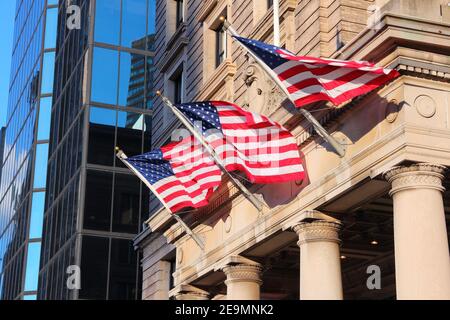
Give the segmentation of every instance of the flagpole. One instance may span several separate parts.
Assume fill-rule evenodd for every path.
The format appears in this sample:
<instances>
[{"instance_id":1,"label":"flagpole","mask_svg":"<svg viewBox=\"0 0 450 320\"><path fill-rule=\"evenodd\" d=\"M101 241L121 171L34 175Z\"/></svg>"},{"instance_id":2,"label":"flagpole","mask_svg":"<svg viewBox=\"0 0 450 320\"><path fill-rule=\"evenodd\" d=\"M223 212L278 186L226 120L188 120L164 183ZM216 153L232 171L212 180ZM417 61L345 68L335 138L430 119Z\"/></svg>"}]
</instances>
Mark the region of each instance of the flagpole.
<instances>
[{"instance_id":1,"label":"flagpole","mask_svg":"<svg viewBox=\"0 0 450 320\"><path fill-rule=\"evenodd\" d=\"M141 173L132 166L126 161L128 158L124 152L118 147L116 147L116 155L122 162L125 165L146 185L163 205L166 209L171 215L171 216L175 218L185 230L188 235L197 243L202 250L205 250L205 245L201 238L190 229L180 216L172 212L168 206L155 189Z\"/></svg>"},{"instance_id":2,"label":"flagpole","mask_svg":"<svg viewBox=\"0 0 450 320\"><path fill-rule=\"evenodd\" d=\"M279 0L273 0L273 4L274 24L274 45L276 46L280 46L280 28L279 9L280 9Z\"/></svg>"},{"instance_id":3,"label":"flagpole","mask_svg":"<svg viewBox=\"0 0 450 320\"><path fill-rule=\"evenodd\" d=\"M262 211L263 205L241 182L232 176L230 172L227 171L224 165L221 160L218 156L215 151L204 139L202 134L198 132L179 110L178 110L168 98L162 95L160 91L157 91L156 94L161 97L166 106L168 106L171 110L188 130L192 133L197 140L200 141L203 146L206 150L212 157L218 166L224 173L228 175L231 180L236 186L236 187L242 191L247 198L258 210L258 211Z\"/></svg>"},{"instance_id":4,"label":"flagpole","mask_svg":"<svg viewBox=\"0 0 450 320\"><path fill-rule=\"evenodd\" d=\"M312 124L318 134L333 147L340 157L342 157L345 155L345 151L343 147L335 138L331 136L321 124L316 120L312 114L303 108L298 108L299 112ZM258 57L254 53L243 46L247 51L255 60L268 74L275 82L279 87L287 96L290 101L295 105L289 93L278 77L272 75L273 71ZM223 17L221 19L224 23L224 29L229 32L233 36L240 37L238 33L234 29L228 21Z\"/></svg>"}]
</instances>

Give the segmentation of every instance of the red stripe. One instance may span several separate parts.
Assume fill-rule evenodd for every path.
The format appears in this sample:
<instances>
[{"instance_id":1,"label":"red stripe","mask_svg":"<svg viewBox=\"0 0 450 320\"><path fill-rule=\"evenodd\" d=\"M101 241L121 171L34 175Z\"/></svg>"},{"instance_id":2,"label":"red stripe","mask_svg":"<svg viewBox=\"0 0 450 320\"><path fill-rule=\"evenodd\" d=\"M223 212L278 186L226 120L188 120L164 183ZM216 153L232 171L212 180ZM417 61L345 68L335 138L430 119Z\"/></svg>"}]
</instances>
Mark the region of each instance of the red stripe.
<instances>
[{"instance_id":1,"label":"red stripe","mask_svg":"<svg viewBox=\"0 0 450 320\"><path fill-rule=\"evenodd\" d=\"M243 114L237 110L218 110L218 112L219 116L224 117L244 116L246 115L244 114Z\"/></svg>"},{"instance_id":2,"label":"red stripe","mask_svg":"<svg viewBox=\"0 0 450 320\"><path fill-rule=\"evenodd\" d=\"M261 155L261 157L275 157L281 155L290 151L298 151L298 146L295 144L291 144L283 146L277 147L265 147L261 146L260 148L246 149L242 149L238 150L232 145L228 143L228 147L234 149L224 151L220 154L227 152L227 156L233 155L239 157L237 154L240 153L247 157ZM268 160L267 158L263 160Z\"/></svg>"},{"instance_id":3,"label":"red stripe","mask_svg":"<svg viewBox=\"0 0 450 320\"><path fill-rule=\"evenodd\" d=\"M300 107L307 104L314 102L323 100L332 102L333 104L337 105L347 101L355 97L369 92L399 76L399 74L397 71L393 70L394 71L385 76L381 76L374 79L362 86L345 92L335 98L333 98L325 93L322 92L309 95L305 97L296 100L295 103L296 107Z\"/></svg>"},{"instance_id":4,"label":"red stripe","mask_svg":"<svg viewBox=\"0 0 450 320\"><path fill-rule=\"evenodd\" d=\"M356 70L348 73L332 81L324 83L319 80L321 79L315 78L310 78L299 82L292 85L288 88L289 93L294 93L307 87L314 85L318 85L322 86L325 90L331 90L336 88L344 84L351 82L367 73L367 72Z\"/></svg>"},{"instance_id":5,"label":"red stripe","mask_svg":"<svg viewBox=\"0 0 450 320\"><path fill-rule=\"evenodd\" d=\"M239 164L231 164L226 166L227 171L244 171L248 179L251 183L256 183L261 184L263 183L267 184L283 182L290 181L296 181L303 180L305 176L304 171L300 171L295 173L279 175L263 176L257 176L252 174L248 169L243 166Z\"/></svg>"},{"instance_id":6,"label":"red stripe","mask_svg":"<svg viewBox=\"0 0 450 320\"><path fill-rule=\"evenodd\" d=\"M215 163L211 162L207 163L202 163L194 165L192 168L188 169L184 169L183 171L177 172L175 173L177 177L183 177L187 176L192 175L198 170L205 168L211 168L216 167ZM216 170L212 170L214 171L210 171L209 174L214 174L218 171ZM209 156L208 159L209 160L210 160ZM180 167L181 165L177 166ZM221 171L219 170L218 170L219 172Z\"/></svg>"},{"instance_id":7,"label":"red stripe","mask_svg":"<svg viewBox=\"0 0 450 320\"><path fill-rule=\"evenodd\" d=\"M187 192L186 190L187 189L174 192L171 193L164 198L165 202L169 202L179 197L187 196L193 199L201 194L206 190L210 188L214 188L217 184L216 182L211 182L200 185L199 188L191 192Z\"/></svg>"},{"instance_id":8,"label":"red stripe","mask_svg":"<svg viewBox=\"0 0 450 320\"><path fill-rule=\"evenodd\" d=\"M334 66L326 66L317 68L313 68L309 66L306 64L299 64L283 72L278 75L281 80L284 81L298 74L305 72L309 72L314 75L318 76L322 76L334 71L340 67Z\"/></svg>"}]
</instances>

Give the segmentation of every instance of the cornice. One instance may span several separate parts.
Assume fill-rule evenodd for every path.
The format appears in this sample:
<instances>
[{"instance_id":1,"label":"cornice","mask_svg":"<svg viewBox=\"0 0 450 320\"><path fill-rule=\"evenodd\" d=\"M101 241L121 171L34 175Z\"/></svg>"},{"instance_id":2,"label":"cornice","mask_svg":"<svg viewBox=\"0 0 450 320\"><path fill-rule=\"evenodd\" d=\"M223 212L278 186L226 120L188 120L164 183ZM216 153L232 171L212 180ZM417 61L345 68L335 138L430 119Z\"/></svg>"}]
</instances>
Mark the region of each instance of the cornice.
<instances>
[{"instance_id":1,"label":"cornice","mask_svg":"<svg viewBox=\"0 0 450 320\"><path fill-rule=\"evenodd\" d=\"M234 75L236 74L237 70L236 64L232 63L231 59L226 59L214 72L208 80L209 81L205 82L200 91L200 94L194 99L200 101L207 100L211 99L215 93L219 91L224 85L227 79L233 80Z\"/></svg>"},{"instance_id":2,"label":"cornice","mask_svg":"<svg viewBox=\"0 0 450 320\"><path fill-rule=\"evenodd\" d=\"M200 22L201 22L205 21L209 14L211 13L218 3L218 0L203 0L204 3L201 8L195 19Z\"/></svg>"},{"instance_id":3,"label":"cornice","mask_svg":"<svg viewBox=\"0 0 450 320\"><path fill-rule=\"evenodd\" d=\"M184 22L177 30L175 34L171 38L168 42L166 48L166 53L164 57L157 66L161 73L164 73L171 65L175 61L176 56L188 45L189 39L185 35L186 25Z\"/></svg>"}]
</instances>

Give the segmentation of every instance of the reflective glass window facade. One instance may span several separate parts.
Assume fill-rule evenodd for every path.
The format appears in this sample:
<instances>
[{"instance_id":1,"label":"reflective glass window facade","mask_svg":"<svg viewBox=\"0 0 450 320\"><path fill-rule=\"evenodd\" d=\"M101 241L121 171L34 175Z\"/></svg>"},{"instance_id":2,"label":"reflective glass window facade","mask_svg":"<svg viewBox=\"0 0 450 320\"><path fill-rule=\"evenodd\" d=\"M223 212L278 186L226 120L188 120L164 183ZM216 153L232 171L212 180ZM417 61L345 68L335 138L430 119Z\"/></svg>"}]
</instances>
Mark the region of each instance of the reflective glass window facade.
<instances>
[{"instance_id":1,"label":"reflective glass window facade","mask_svg":"<svg viewBox=\"0 0 450 320\"><path fill-rule=\"evenodd\" d=\"M114 147L119 144L129 155L150 151L153 97L153 47L155 24L155 0L72 0L71 4L80 7L80 28L67 28L67 1L47 0L17 0L10 92L0 183L0 299L136 299L140 297L140 278L139 258L133 250L132 241L148 216L149 190L115 158ZM76 265L81 268L81 291L67 288L67 267Z\"/></svg>"},{"instance_id":2,"label":"reflective glass window facade","mask_svg":"<svg viewBox=\"0 0 450 320\"><path fill-rule=\"evenodd\" d=\"M134 251L132 240L140 231L144 221L148 216L149 192L143 185L115 156L114 146L119 145L130 155L149 151L153 100L153 77L154 1L140 0L81 0L77 2L81 9L81 28L72 30L66 28L66 2L60 3L56 52L54 59L54 76L49 139L48 176L46 194L38 299L140 299L140 275L139 258ZM80 266L81 275L81 290L69 290L65 285L67 267L73 265ZM93 27L93 39L89 39L89 29Z\"/></svg>"}]
</instances>

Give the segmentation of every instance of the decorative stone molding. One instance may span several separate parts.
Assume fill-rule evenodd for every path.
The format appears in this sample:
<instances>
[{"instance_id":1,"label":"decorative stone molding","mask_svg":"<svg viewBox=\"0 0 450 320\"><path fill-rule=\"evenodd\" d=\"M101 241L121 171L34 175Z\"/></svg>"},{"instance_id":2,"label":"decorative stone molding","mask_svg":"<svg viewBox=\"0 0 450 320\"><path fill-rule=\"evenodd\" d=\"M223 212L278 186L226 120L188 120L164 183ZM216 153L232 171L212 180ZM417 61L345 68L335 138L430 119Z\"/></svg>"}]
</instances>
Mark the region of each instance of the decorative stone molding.
<instances>
[{"instance_id":1,"label":"decorative stone molding","mask_svg":"<svg viewBox=\"0 0 450 320\"><path fill-rule=\"evenodd\" d=\"M396 69L400 71L405 71L408 73L413 73L417 75L432 76L430 77L440 78L448 81L450 78L450 72L440 71L440 70L432 69L414 66L415 65L405 64L399 64ZM430 65L434 68L436 66Z\"/></svg>"},{"instance_id":2,"label":"decorative stone molding","mask_svg":"<svg viewBox=\"0 0 450 320\"><path fill-rule=\"evenodd\" d=\"M268 116L274 112L282 104L285 99L285 95L274 83L256 63L253 58L249 58L249 64L243 74L243 79L247 88L245 96L245 100L244 107L251 110Z\"/></svg>"},{"instance_id":3,"label":"decorative stone molding","mask_svg":"<svg viewBox=\"0 0 450 320\"><path fill-rule=\"evenodd\" d=\"M411 189L423 188L434 189L442 192L446 189L442 185L442 181L444 177L444 172L446 171L446 167L437 164L421 163L408 166L400 166L394 167L386 172L384 175L385 179L390 182L392 187L390 193L391 196L400 191Z\"/></svg>"},{"instance_id":4,"label":"decorative stone molding","mask_svg":"<svg viewBox=\"0 0 450 320\"><path fill-rule=\"evenodd\" d=\"M187 37L180 36L173 46L171 47L169 51L167 51L163 59L158 63L157 68L163 73L167 71L172 65L175 62L179 62L176 58L184 48L188 45L189 41Z\"/></svg>"},{"instance_id":5,"label":"decorative stone molding","mask_svg":"<svg viewBox=\"0 0 450 320\"><path fill-rule=\"evenodd\" d=\"M239 256L229 256L220 266L215 268L215 270L222 270L227 277L225 284L227 285L234 282L252 282L260 285L262 284L261 275L263 270L262 265L256 262L246 258Z\"/></svg>"},{"instance_id":6,"label":"decorative stone molding","mask_svg":"<svg viewBox=\"0 0 450 320\"><path fill-rule=\"evenodd\" d=\"M321 220L317 220L312 222L302 222L298 224L293 226L293 229L297 234L299 238L298 245L300 246L306 243L313 242L323 241L328 242L334 242L340 244L339 234L342 224L339 222L334 222Z\"/></svg>"},{"instance_id":7,"label":"decorative stone molding","mask_svg":"<svg viewBox=\"0 0 450 320\"><path fill-rule=\"evenodd\" d=\"M209 293L206 291L200 289L191 285L187 285L185 284L176 287L170 291L169 296L175 299L176 300L209 300Z\"/></svg>"},{"instance_id":8,"label":"decorative stone molding","mask_svg":"<svg viewBox=\"0 0 450 320\"><path fill-rule=\"evenodd\" d=\"M233 78L236 73L237 69L236 64L232 63L231 59L226 59L214 72L211 76L202 87L200 95L195 98L201 100L207 100L211 99L221 90L225 90L226 100L233 102L233 90L234 82Z\"/></svg>"},{"instance_id":9,"label":"decorative stone molding","mask_svg":"<svg viewBox=\"0 0 450 320\"><path fill-rule=\"evenodd\" d=\"M415 100L414 105L418 113L425 118L430 118L434 116L436 112L436 103L433 99L433 98L427 95L419 95Z\"/></svg>"},{"instance_id":10,"label":"decorative stone molding","mask_svg":"<svg viewBox=\"0 0 450 320\"><path fill-rule=\"evenodd\" d=\"M387 122L389 123L393 123L398 118L399 108L398 102L396 100L392 100L386 105L385 116Z\"/></svg>"},{"instance_id":11,"label":"decorative stone molding","mask_svg":"<svg viewBox=\"0 0 450 320\"><path fill-rule=\"evenodd\" d=\"M177 262L180 266L183 262L184 256L184 252L182 248L177 248L177 251L178 249L176 256Z\"/></svg>"},{"instance_id":12,"label":"decorative stone molding","mask_svg":"<svg viewBox=\"0 0 450 320\"><path fill-rule=\"evenodd\" d=\"M232 219L231 215L227 217L224 223L224 229L226 233L230 233L232 226Z\"/></svg>"},{"instance_id":13,"label":"decorative stone molding","mask_svg":"<svg viewBox=\"0 0 450 320\"><path fill-rule=\"evenodd\" d=\"M262 284L261 276L262 270L261 265L248 265L240 264L242 265L227 266L223 268L223 271L227 277L225 284L229 285L227 284L234 282L254 282L260 285Z\"/></svg>"}]
</instances>

